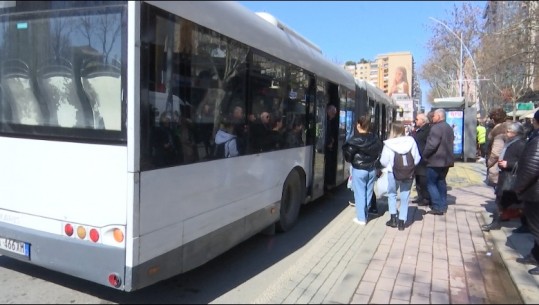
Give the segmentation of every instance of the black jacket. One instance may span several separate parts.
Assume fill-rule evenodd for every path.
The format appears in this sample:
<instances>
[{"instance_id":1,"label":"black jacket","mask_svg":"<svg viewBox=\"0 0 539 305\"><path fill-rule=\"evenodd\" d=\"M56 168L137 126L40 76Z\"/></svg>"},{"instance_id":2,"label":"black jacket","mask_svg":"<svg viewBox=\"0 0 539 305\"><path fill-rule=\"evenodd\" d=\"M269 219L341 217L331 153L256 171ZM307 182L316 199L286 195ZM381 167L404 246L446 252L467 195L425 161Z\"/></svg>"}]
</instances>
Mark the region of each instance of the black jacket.
<instances>
[{"instance_id":1,"label":"black jacket","mask_svg":"<svg viewBox=\"0 0 539 305\"><path fill-rule=\"evenodd\" d=\"M539 202L539 129L535 129L531 134L529 138L518 162L517 177L515 187L515 191L520 200L531 202Z\"/></svg>"},{"instance_id":2,"label":"black jacket","mask_svg":"<svg viewBox=\"0 0 539 305\"><path fill-rule=\"evenodd\" d=\"M376 135L370 133L356 134L346 142L342 147L345 160L351 163L352 167L356 169L371 170L379 166L379 159L383 148L383 144Z\"/></svg>"},{"instance_id":3,"label":"black jacket","mask_svg":"<svg viewBox=\"0 0 539 305\"><path fill-rule=\"evenodd\" d=\"M508 146L502 160L507 161L507 168L500 168L498 180L498 184L499 186L503 185L504 181L511 173L513 169L519 160L527 142L523 139L519 139L514 142ZM496 194L500 196L503 194L501 188L496 188Z\"/></svg>"},{"instance_id":4,"label":"black jacket","mask_svg":"<svg viewBox=\"0 0 539 305\"><path fill-rule=\"evenodd\" d=\"M413 134L413 138L415 139L419 151L421 156L423 156L423 152L425 148L431 125L430 123L426 123L421 127ZM415 175L427 176L426 175L426 162L425 158L422 157L419 164L415 167Z\"/></svg>"}]
</instances>

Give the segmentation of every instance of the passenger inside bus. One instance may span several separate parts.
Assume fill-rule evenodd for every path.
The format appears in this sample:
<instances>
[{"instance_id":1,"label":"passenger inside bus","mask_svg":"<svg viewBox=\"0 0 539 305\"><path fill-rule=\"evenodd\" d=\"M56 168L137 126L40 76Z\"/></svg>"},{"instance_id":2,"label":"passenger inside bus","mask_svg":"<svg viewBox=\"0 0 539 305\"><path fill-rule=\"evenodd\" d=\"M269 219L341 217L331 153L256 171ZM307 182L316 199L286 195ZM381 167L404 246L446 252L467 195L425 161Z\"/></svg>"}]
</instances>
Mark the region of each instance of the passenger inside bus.
<instances>
[{"instance_id":1,"label":"passenger inside bus","mask_svg":"<svg viewBox=\"0 0 539 305\"><path fill-rule=\"evenodd\" d=\"M250 141L253 154L254 153L258 153L268 151L272 149L271 140L271 132L272 128L271 123L271 116L269 112L263 110L260 114L258 119L251 123L250 128Z\"/></svg>"},{"instance_id":2,"label":"passenger inside bus","mask_svg":"<svg viewBox=\"0 0 539 305\"><path fill-rule=\"evenodd\" d=\"M181 147L177 141L170 123L171 123L172 117L169 113L163 112L160 116L159 126L155 126L154 132L153 145L154 151L153 155L156 166L165 166L173 164L183 161L183 154L178 149Z\"/></svg>"},{"instance_id":3,"label":"passenger inside bus","mask_svg":"<svg viewBox=\"0 0 539 305\"><path fill-rule=\"evenodd\" d=\"M237 148L240 155L246 154L246 146L248 135L248 130L244 115L243 107L238 104L233 104L232 112L231 116L231 120L234 130L234 134L238 137L236 138L237 144Z\"/></svg>"},{"instance_id":4,"label":"passenger inside bus","mask_svg":"<svg viewBox=\"0 0 539 305\"><path fill-rule=\"evenodd\" d=\"M239 154L237 147L236 135L233 134L234 130L234 126L230 118L224 118L221 123L220 127L215 136L215 145L216 145L214 154L215 158L228 158L238 156Z\"/></svg>"}]
</instances>

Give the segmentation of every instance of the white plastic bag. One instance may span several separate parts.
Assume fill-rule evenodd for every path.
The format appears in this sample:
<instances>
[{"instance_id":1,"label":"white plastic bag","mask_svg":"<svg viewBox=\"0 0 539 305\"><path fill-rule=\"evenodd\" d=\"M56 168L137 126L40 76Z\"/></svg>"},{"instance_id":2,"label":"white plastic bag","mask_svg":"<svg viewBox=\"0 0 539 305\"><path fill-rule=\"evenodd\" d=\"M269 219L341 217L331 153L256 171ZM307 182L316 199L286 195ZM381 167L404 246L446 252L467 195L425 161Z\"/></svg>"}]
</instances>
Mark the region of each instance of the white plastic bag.
<instances>
[{"instance_id":1,"label":"white plastic bag","mask_svg":"<svg viewBox=\"0 0 539 305\"><path fill-rule=\"evenodd\" d=\"M382 174L376 180L374 186L374 192L376 196L377 199L379 199L383 196L387 195L388 191L388 171L385 167L383 170L382 168Z\"/></svg>"},{"instance_id":2,"label":"white plastic bag","mask_svg":"<svg viewBox=\"0 0 539 305\"><path fill-rule=\"evenodd\" d=\"M352 175L350 174L348 179L347 186L348 189L352 190Z\"/></svg>"}]
</instances>

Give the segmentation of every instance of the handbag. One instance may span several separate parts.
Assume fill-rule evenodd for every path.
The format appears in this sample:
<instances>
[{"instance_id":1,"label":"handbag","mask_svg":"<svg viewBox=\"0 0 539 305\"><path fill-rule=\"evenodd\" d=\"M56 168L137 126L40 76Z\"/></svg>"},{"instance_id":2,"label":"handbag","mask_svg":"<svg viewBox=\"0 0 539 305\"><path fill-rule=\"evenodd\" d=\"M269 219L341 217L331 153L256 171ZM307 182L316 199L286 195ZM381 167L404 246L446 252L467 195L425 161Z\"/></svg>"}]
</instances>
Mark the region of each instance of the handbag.
<instances>
[{"instance_id":1,"label":"handbag","mask_svg":"<svg viewBox=\"0 0 539 305\"><path fill-rule=\"evenodd\" d=\"M376 198L379 199L383 196L387 195L388 191L388 170L389 169L386 168L382 169L382 173L376 180L374 184L374 193L376 194Z\"/></svg>"},{"instance_id":2,"label":"handbag","mask_svg":"<svg viewBox=\"0 0 539 305\"><path fill-rule=\"evenodd\" d=\"M503 182L501 186L501 191L512 191L514 188L516 180L516 173L518 165L518 163L516 163L509 174L504 176Z\"/></svg>"}]
</instances>

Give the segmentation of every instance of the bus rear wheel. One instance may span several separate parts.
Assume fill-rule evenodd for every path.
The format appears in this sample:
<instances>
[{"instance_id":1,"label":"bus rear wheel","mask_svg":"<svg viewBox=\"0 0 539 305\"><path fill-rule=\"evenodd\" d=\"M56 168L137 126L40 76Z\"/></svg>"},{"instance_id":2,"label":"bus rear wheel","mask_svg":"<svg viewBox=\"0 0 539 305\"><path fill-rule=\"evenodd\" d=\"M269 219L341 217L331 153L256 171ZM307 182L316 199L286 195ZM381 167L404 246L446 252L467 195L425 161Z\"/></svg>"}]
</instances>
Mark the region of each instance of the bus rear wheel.
<instances>
[{"instance_id":1,"label":"bus rear wheel","mask_svg":"<svg viewBox=\"0 0 539 305\"><path fill-rule=\"evenodd\" d=\"M304 200L304 186L303 179L297 170L293 170L288 176L284 183L281 201L280 212L280 218L277 224L277 231L281 232L285 232L291 229L295 224L298 218L300 208Z\"/></svg>"}]
</instances>

